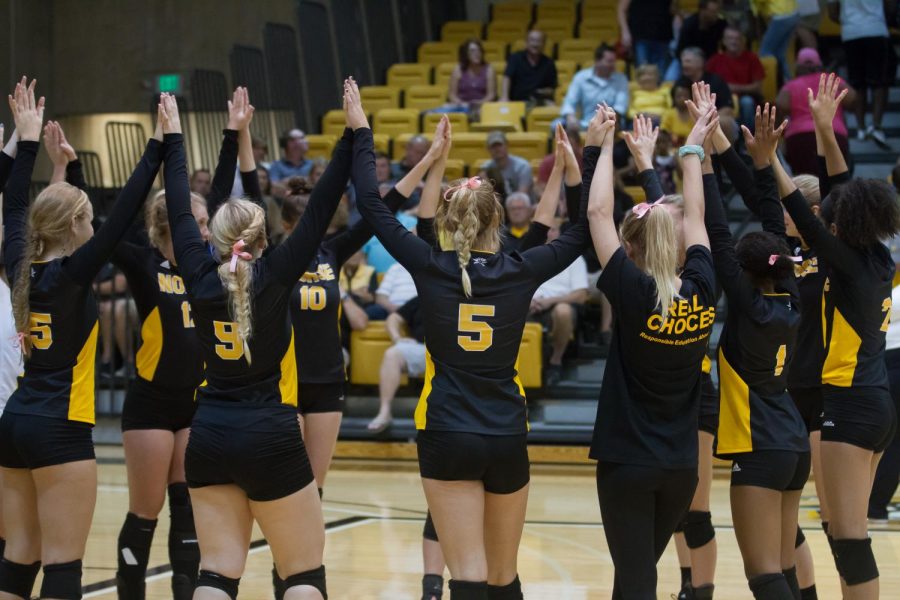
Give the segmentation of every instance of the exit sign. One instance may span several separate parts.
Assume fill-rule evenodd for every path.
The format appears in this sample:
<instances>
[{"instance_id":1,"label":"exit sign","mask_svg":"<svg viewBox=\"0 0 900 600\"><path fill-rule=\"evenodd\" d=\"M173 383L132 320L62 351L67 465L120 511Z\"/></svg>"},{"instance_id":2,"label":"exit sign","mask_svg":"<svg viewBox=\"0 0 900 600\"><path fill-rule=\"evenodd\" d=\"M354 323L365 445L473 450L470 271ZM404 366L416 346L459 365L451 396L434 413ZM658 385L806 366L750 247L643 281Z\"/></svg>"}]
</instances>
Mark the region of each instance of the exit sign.
<instances>
[{"instance_id":1,"label":"exit sign","mask_svg":"<svg viewBox=\"0 0 900 600\"><path fill-rule=\"evenodd\" d=\"M180 95L182 91L182 76L179 74L162 74L157 76L157 92L162 93L171 93L176 95Z\"/></svg>"}]
</instances>

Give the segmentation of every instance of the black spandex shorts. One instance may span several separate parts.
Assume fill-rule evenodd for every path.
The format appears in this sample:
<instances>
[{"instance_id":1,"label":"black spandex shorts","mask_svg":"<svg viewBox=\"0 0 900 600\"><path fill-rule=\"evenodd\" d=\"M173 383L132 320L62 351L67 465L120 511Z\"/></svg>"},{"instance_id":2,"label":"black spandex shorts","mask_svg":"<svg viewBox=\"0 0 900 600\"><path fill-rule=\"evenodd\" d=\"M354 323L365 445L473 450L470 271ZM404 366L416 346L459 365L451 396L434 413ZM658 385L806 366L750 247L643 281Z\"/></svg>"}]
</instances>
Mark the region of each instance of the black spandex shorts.
<instances>
[{"instance_id":1,"label":"black spandex shorts","mask_svg":"<svg viewBox=\"0 0 900 600\"><path fill-rule=\"evenodd\" d=\"M194 398L195 390L169 390L153 384L139 377L135 377L129 387L122 409L122 430L164 430L175 432L190 427L197 405Z\"/></svg>"},{"instance_id":2,"label":"black spandex shorts","mask_svg":"<svg viewBox=\"0 0 900 600\"><path fill-rule=\"evenodd\" d=\"M823 404L822 387L815 387L813 388L790 388L788 391L800 414L807 428L808 433L821 430Z\"/></svg>"},{"instance_id":3,"label":"black spandex shorts","mask_svg":"<svg viewBox=\"0 0 900 600\"><path fill-rule=\"evenodd\" d=\"M302 414L318 413L343 412L345 395L345 383L305 383L301 382L299 386L298 401L298 411Z\"/></svg>"},{"instance_id":4,"label":"black spandex shorts","mask_svg":"<svg viewBox=\"0 0 900 600\"><path fill-rule=\"evenodd\" d=\"M85 460L95 459L91 424L57 418L35 415L13 414L7 411L0 417L0 466L13 469L35 469Z\"/></svg>"},{"instance_id":5,"label":"black spandex shorts","mask_svg":"<svg viewBox=\"0 0 900 600\"><path fill-rule=\"evenodd\" d=\"M470 433L420 430L417 437L418 455L421 477L445 481L482 481L486 492L496 494L508 494L518 491L530 481L526 435L502 436L491 436Z\"/></svg>"},{"instance_id":6,"label":"black spandex shorts","mask_svg":"<svg viewBox=\"0 0 900 600\"><path fill-rule=\"evenodd\" d=\"M186 479L189 487L196 488L214 485L236 484L254 501L268 501L283 498L304 488L314 479L300 431L295 407L274 402L253 403L204 400L199 403L192 425L185 458Z\"/></svg>"},{"instance_id":7,"label":"black spandex shorts","mask_svg":"<svg viewBox=\"0 0 900 600\"><path fill-rule=\"evenodd\" d=\"M802 452L778 450L760 450L751 452L733 455L731 486L755 486L780 491L789 491L802 490L809 476L811 461L809 452Z\"/></svg>"},{"instance_id":8,"label":"black spandex shorts","mask_svg":"<svg viewBox=\"0 0 900 600\"><path fill-rule=\"evenodd\" d=\"M702 373L701 378L701 393L699 415L699 429L716 436L718 426L719 416L719 393L709 374Z\"/></svg>"},{"instance_id":9,"label":"black spandex shorts","mask_svg":"<svg viewBox=\"0 0 900 600\"><path fill-rule=\"evenodd\" d=\"M847 56L848 82L855 89L886 87L893 85L896 71L896 54L891 40L886 37L867 37L843 42L843 46Z\"/></svg>"},{"instance_id":10,"label":"black spandex shorts","mask_svg":"<svg viewBox=\"0 0 900 600\"><path fill-rule=\"evenodd\" d=\"M843 442L876 452L882 452L892 441L897 425L897 414L891 394L887 389L874 387L860 387L842 388L826 385L823 389L822 441Z\"/></svg>"}]
</instances>

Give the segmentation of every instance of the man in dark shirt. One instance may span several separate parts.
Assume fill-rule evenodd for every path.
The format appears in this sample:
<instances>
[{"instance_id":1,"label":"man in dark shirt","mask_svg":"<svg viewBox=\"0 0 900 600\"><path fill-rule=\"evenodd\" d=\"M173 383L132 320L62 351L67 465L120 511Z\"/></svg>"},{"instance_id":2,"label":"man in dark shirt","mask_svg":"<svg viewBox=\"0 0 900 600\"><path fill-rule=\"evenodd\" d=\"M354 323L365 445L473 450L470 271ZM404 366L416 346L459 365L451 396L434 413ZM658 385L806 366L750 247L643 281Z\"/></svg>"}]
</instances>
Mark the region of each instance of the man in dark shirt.
<instances>
[{"instance_id":1,"label":"man in dark shirt","mask_svg":"<svg viewBox=\"0 0 900 600\"><path fill-rule=\"evenodd\" d=\"M503 78L500 99L505 102L512 101L524 101L538 105L542 105L552 102L555 88L558 84L557 73L554 61L544 54L545 36L541 31L531 30L528 34L526 40L526 50L513 53L509 56Z\"/></svg>"},{"instance_id":2,"label":"man in dark shirt","mask_svg":"<svg viewBox=\"0 0 900 600\"><path fill-rule=\"evenodd\" d=\"M738 132L735 120L734 103L731 90L728 84L719 76L706 70L706 62L704 52L698 47L688 47L681 52L682 77L674 85L690 87L694 82L703 81L710 85L710 91L716 95L716 105L720 119L720 125L733 141Z\"/></svg>"},{"instance_id":3,"label":"man in dark shirt","mask_svg":"<svg viewBox=\"0 0 900 600\"><path fill-rule=\"evenodd\" d=\"M665 73L670 59L670 43L673 37L672 20L672 0L619 0L618 9L618 18L621 34L621 42L624 48L632 50L636 65L653 64L657 65L660 74Z\"/></svg>"},{"instance_id":4,"label":"man in dark shirt","mask_svg":"<svg viewBox=\"0 0 900 600\"><path fill-rule=\"evenodd\" d=\"M720 42L727 24L726 20L719 15L721 6L719 0L700 0L698 4L698 12L687 17L684 21L681 29L677 46L676 56L680 57L684 49L691 47L699 47L707 58L718 52ZM671 78L674 73L671 68L667 74L666 80L677 79L677 74Z\"/></svg>"}]
</instances>

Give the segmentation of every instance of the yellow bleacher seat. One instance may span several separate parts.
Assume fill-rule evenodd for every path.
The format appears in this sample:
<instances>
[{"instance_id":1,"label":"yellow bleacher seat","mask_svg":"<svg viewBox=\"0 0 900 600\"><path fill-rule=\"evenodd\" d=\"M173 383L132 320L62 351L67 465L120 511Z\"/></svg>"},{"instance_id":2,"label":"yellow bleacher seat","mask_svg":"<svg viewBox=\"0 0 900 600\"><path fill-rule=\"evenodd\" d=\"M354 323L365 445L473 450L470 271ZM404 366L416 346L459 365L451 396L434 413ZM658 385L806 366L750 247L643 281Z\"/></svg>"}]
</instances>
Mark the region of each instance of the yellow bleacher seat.
<instances>
[{"instance_id":1,"label":"yellow bleacher seat","mask_svg":"<svg viewBox=\"0 0 900 600\"><path fill-rule=\"evenodd\" d=\"M384 321L370 321L366 329L353 331L351 335L351 357L350 382L357 385L377 385L380 380L380 369L383 355L393 344L386 330ZM405 374L401 380L401 385L408 384Z\"/></svg>"},{"instance_id":2,"label":"yellow bleacher seat","mask_svg":"<svg viewBox=\"0 0 900 600\"><path fill-rule=\"evenodd\" d=\"M394 137L393 141L392 160L399 160L404 157L406 145L413 136L421 135L430 141L432 136L429 134L407 133L403 133Z\"/></svg>"},{"instance_id":3,"label":"yellow bleacher seat","mask_svg":"<svg viewBox=\"0 0 900 600\"><path fill-rule=\"evenodd\" d=\"M481 173L484 166L487 163L491 160L491 157L486 154L480 157L475 158L471 161L466 163L467 165L467 172L469 176L477 176Z\"/></svg>"},{"instance_id":4,"label":"yellow bleacher seat","mask_svg":"<svg viewBox=\"0 0 900 600\"><path fill-rule=\"evenodd\" d=\"M491 6L491 21L503 20L518 21L522 22L526 25L531 22L533 11L533 6L531 2L507 2L502 4L494 3Z\"/></svg>"},{"instance_id":5,"label":"yellow bleacher seat","mask_svg":"<svg viewBox=\"0 0 900 600\"><path fill-rule=\"evenodd\" d=\"M610 0L583 0L581 8L581 18L584 20L597 20L601 19L606 20L617 21L617 2ZM678 6L680 7L683 5L683 1Z\"/></svg>"},{"instance_id":6,"label":"yellow bleacher seat","mask_svg":"<svg viewBox=\"0 0 900 600\"><path fill-rule=\"evenodd\" d=\"M389 156L390 154L391 137L387 134L382 134L373 134L374 147L376 152L379 152Z\"/></svg>"},{"instance_id":7,"label":"yellow bleacher seat","mask_svg":"<svg viewBox=\"0 0 900 600\"><path fill-rule=\"evenodd\" d=\"M549 135L551 123L559 117L560 107L556 106L548 106L546 107L535 107L529 112L526 118L526 130L530 132L540 132Z\"/></svg>"},{"instance_id":8,"label":"yellow bleacher seat","mask_svg":"<svg viewBox=\"0 0 900 600\"><path fill-rule=\"evenodd\" d=\"M453 181L465 177L465 162L459 159L449 159L448 157L446 165L444 176L447 181Z\"/></svg>"},{"instance_id":9,"label":"yellow bleacher seat","mask_svg":"<svg viewBox=\"0 0 900 600\"><path fill-rule=\"evenodd\" d=\"M542 157L537 159L531 159L529 162L532 170L533 176L537 176L541 165L544 159Z\"/></svg>"},{"instance_id":10,"label":"yellow bleacher seat","mask_svg":"<svg viewBox=\"0 0 900 600\"><path fill-rule=\"evenodd\" d=\"M490 40L486 40L481 43L484 51L484 61L492 63L495 62L501 62L506 60L507 48L508 44L504 41Z\"/></svg>"},{"instance_id":11,"label":"yellow bleacher seat","mask_svg":"<svg viewBox=\"0 0 900 600\"><path fill-rule=\"evenodd\" d=\"M330 110L323 114L321 128L323 134L341 136L346 126L346 117L343 110ZM363 107L368 110L367 106Z\"/></svg>"},{"instance_id":12,"label":"yellow bleacher seat","mask_svg":"<svg viewBox=\"0 0 900 600\"><path fill-rule=\"evenodd\" d=\"M510 133L520 131L513 123L493 123L471 122L469 128L470 132L474 132L489 133L493 131L500 131L506 133Z\"/></svg>"},{"instance_id":13,"label":"yellow bleacher seat","mask_svg":"<svg viewBox=\"0 0 900 600\"><path fill-rule=\"evenodd\" d=\"M549 131L541 132L518 132L506 134L510 153L521 157L527 160L540 159L544 157L548 152L548 141Z\"/></svg>"},{"instance_id":14,"label":"yellow bleacher seat","mask_svg":"<svg viewBox=\"0 0 900 600\"><path fill-rule=\"evenodd\" d=\"M417 62L421 64L426 64L434 66L444 62L448 62L458 59L459 44L450 42L424 42L419 46L417 54Z\"/></svg>"},{"instance_id":15,"label":"yellow bleacher seat","mask_svg":"<svg viewBox=\"0 0 900 600\"><path fill-rule=\"evenodd\" d=\"M483 23L479 21L446 21L441 28L441 40L445 42L461 43L468 39L474 38L479 39L482 37Z\"/></svg>"},{"instance_id":16,"label":"yellow bleacher seat","mask_svg":"<svg viewBox=\"0 0 900 600\"><path fill-rule=\"evenodd\" d=\"M487 40L510 43L520 40L524 40L528 28L527 22L513 21L492 21L487 28Z\"/></svg>"},{"instance_id":17,"label":"yellow bleacher seat","mask_svg":"<svg viewBox=\"0 0 900 600\"><path fill-rule=\"evenodd\" d=\"M530 322L525 324L517 361L517 369L520 381L525 388L542 388L542 329L540 323Z\"/></svg>"},{"instance_id":18,"label":"yellow bleacher seat","mask_svg":"<svg viewBox=\"0 0 900 600\"><path fill-rule=\"evenodd\" d=\"M453 134L467 132L469 128L468 116L464 113L458 112L448 112L446 115L450 121ZM430 134L434 131L437 125L444 113L428 112L423 117L423 124L422 128L423 132Z\"/></svg>"},{"instance_id":19,"label":"yellow bleacher seat","mask_svg":"<svg viewBox=\"0 0 900 600\"><path fill-rule=\"evenodd\" d=\"M633 200L634 204L638 204L646 201L646 194L644 190L641 186L625 186L624 190Z\"/></svg>"},{"instance_id":20,"label":"yellow bleacher seat","mask_svg":"<svg viewBox=\"0 0 900 600\"><path fill-rule=\"evenodd\" d=\"M615 44L619 37L618 26L616 20L610 21L585 20L580 23L578 33L579 38L593 41L597 45L604 42L610 45Z\"/></svg>"},{"instance_id":21,"label":"yellow bleacher seat","mask_svg":"<svg viewBox=\"0 0 900 600\"><path fill-rule=\"evenodd\" d=\"M526 113L526 102L485 102L481 108L481 112L480 121L482 125L508 124L512 124L517 131L521 131L523 127L522 121Z\"/></svg>"},{"instance_id":22,"label":"yellow bleacher seat","mask_svg":"<svg viewBox=\"0 0 900 600\"><path fill-rule=\"evenodd\" d=\"M568 90L568 85L561 85L556 88L554 95L554 100L557 105L562 105L563 101Z\"/></svg>"},{"instance_id":23,"label":"yellow bleacher seat","mask_svg":"<svg viewBox=\"0 0 900 600\"><path fill-rule=\"evenodd\" d=\"M458 62L444 62L434 68L434 85L443 87L447 90L449 89L449 85L453 72L458 65Z\"/></svg>"},{"instance_id":24,"label":"yellow bleacher seat","mask_svg":"<svg viewBox=\"0 0 900 600\"><path fill-rule=\"evenodd\" d=\"M572 0L543 0L536 6L536 20L541 21L547 19L560 19L574 22L576 17L576 3Z\"/></svg>"},{"instance_id":25,"label":"yellow bleacher seat","mask_svg":"<svg viewBox=\"0 0 900 600\"><path fill-rule=\"evenodd\" d=\"M577 64L575 61L567 60L557 60L555 62L559 83L561 85L567 85L574 76L577 71Z\"/></svg>"},{"instance_id":26,"label":"yellow bleacher seat","mask_svg":"<svg viewBox=\"0 0 900 600\"><path fill-rule=\"evenodd\" d=\"M404 108L409 108L421 111L438 108L444 105L446 101L448 88L446 86L432 85L414 85L406 89L404 93Z\"/></svg>"},{"instance_id":27,"label":"yellow bleacher seat","mask_svg":"<svg viewBox=\"0 0 900 600\"><path fill-rule=\"evenodd\" d=\"M777 59L773 56L760 57L760 61L764 67L765 77L762 83L762 92L763 98L767 101L774 102L776 96L778 91L777 77L778 69Z\"/></svg>"},{"instance_id":28,"label":"yellow bleacher seat","mask_svg":"<svg viewBox=\"0 0 900 600\"><path fill-rule=\"evenodd\" d=\"M499 61L497 62L492 62L491 65L494 71L495 79L495 92L497 97L499 98L502 86L502 81L506 68L506 61Z\"/></svg>"},{"instance_id":29,"label":"yellow bleacher seat","mask_svg":"<svg viewBox=\"0 0 900 600\"><path fill-rule=\"evenodd\" d=\"M321 134L319 135L307 135L306 138L308 145L307 157L312 158L323 158L330 159L334 147L338 138L332 135Z\"/></svg>"},{"instance_id":30,"label":"yellow bleacher seat","mask_svg":"<svg viewBox=\"0 0 900 600\"><path fill-rule=\"evenodd\" d=\"M628 65L626 61L622 59L616 59L616 71L624 74L630 78L630 75L628 69ZM594 63L593 59L591 62L582 66L582 68L593 67Z\"/></svg>"},{"instance_id":31,"label":"yellow bleacher seat","mask_svg":"<svg viewBox=\"0 0 900 600\"><path fill-rule=\"evenodd\" d=\"M387 134L396 139L402 134L414 134L419 132L419 111L414 109L383 109L375 113L373 128L374 133L380 133Z\"/></svg>"},{"instance_id":32,"label":"yellow bleacher seat","mask_svg":"<svg viewBox=\"0 0 900 600\"><path fill-rule=\"evenodd\" d=\"M525 50L526 46L526 39L519 39L514 41L510 45L510 53L519 52ZM550 39L546 40L545 53L549 56L553 56L553 50L554 46Z\"/></svg>"},{"instance_id":33,"label":"yellow bleacher seat","mask_svg":"<svg viewBox=\"0 0 900 600\"><path fill-rule=\"evenodd\" d=\"M404 88L414 85L429 85L431 82L431 64L415 63L396 63L389 67L387 73L387 85L393 87ZM456 60L455 53L451 60Z\"/></svg>"},{"instance_id":34,"label":"yellow bleacher seat","mask_svg":"<svg viewBox=\"0 0 900 600\"><path fill-rule=\"evenodd\" d=\"M369 114L373 114L383 109L396 108L400 108L400 99L401 89L398 87L386 86L364 86L360 88L361 99L364 108Z\"/></svg>"},{"instance_id":35,"label":"yellow bleacher seat","mask_svg":"<svg viewBox=\"0 0 900 600\"><path fill-rule=\"evenodd\" d=\"M841 34L841 25L830 18L826 10L821 16L819 35L823 37L839 37Z\"/></svg>"},{"instance_id":36,"label":"yellow bleacher seat","mask_svg":"<svg viewBox=\"0 0 900 600\"><path fill-rule=\"evenodd\" d=\"M470 132L457 134L454 132L449 158L462 160L467 164L471 165L476 160L481 159L489 154L486 146L487 134L483 133Z\"/></svg>"},{"instance_id":37,"label":"yellow bleacher seat","mask_svg":"<svg viewBox=\"0 0 900 600\"><path fill-rule=\"evenodd\" d=\"M536 21L532 29L541 30L545 35L549 46L562 40L572 38L574 34L574 21L570 20L548 19Z\"/></svg>"},{"instance_id":38,"label":"yellow bleacher seat","mask_svg":"<svg viewBox=\"0 0 900 600\"><path fill-rule=\"evenodd\" d=\"M594 55L597 45L593 40L583 39L564 39L559 42L557 48L557 56L559 60L573 61L581 64L592 63L594 59Z\"/></svg>"}]
</instances>

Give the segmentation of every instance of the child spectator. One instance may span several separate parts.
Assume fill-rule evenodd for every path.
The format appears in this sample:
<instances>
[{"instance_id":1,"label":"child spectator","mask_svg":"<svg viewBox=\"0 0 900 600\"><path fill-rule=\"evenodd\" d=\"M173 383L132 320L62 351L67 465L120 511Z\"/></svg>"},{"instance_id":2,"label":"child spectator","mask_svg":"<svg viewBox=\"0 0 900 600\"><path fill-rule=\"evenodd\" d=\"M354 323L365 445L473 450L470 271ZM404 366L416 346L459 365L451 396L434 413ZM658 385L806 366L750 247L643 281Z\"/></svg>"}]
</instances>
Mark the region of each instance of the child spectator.
<instances>
[{"instance_id":1,"label":"child spectator","mask_svg":"<svg viewBox=\"0 0 900 600\"><path fill-rule=\"evenodd\" d=\"M658 68L655 64L646 64L636 69L635 76L638 87L632 90L630 103L627 115L629 120L640 114L650 117L655 124L659 123L663 114L671 105L671 97L667 90L660 86L660 74Z\"/></svg>"}]
</instances>

